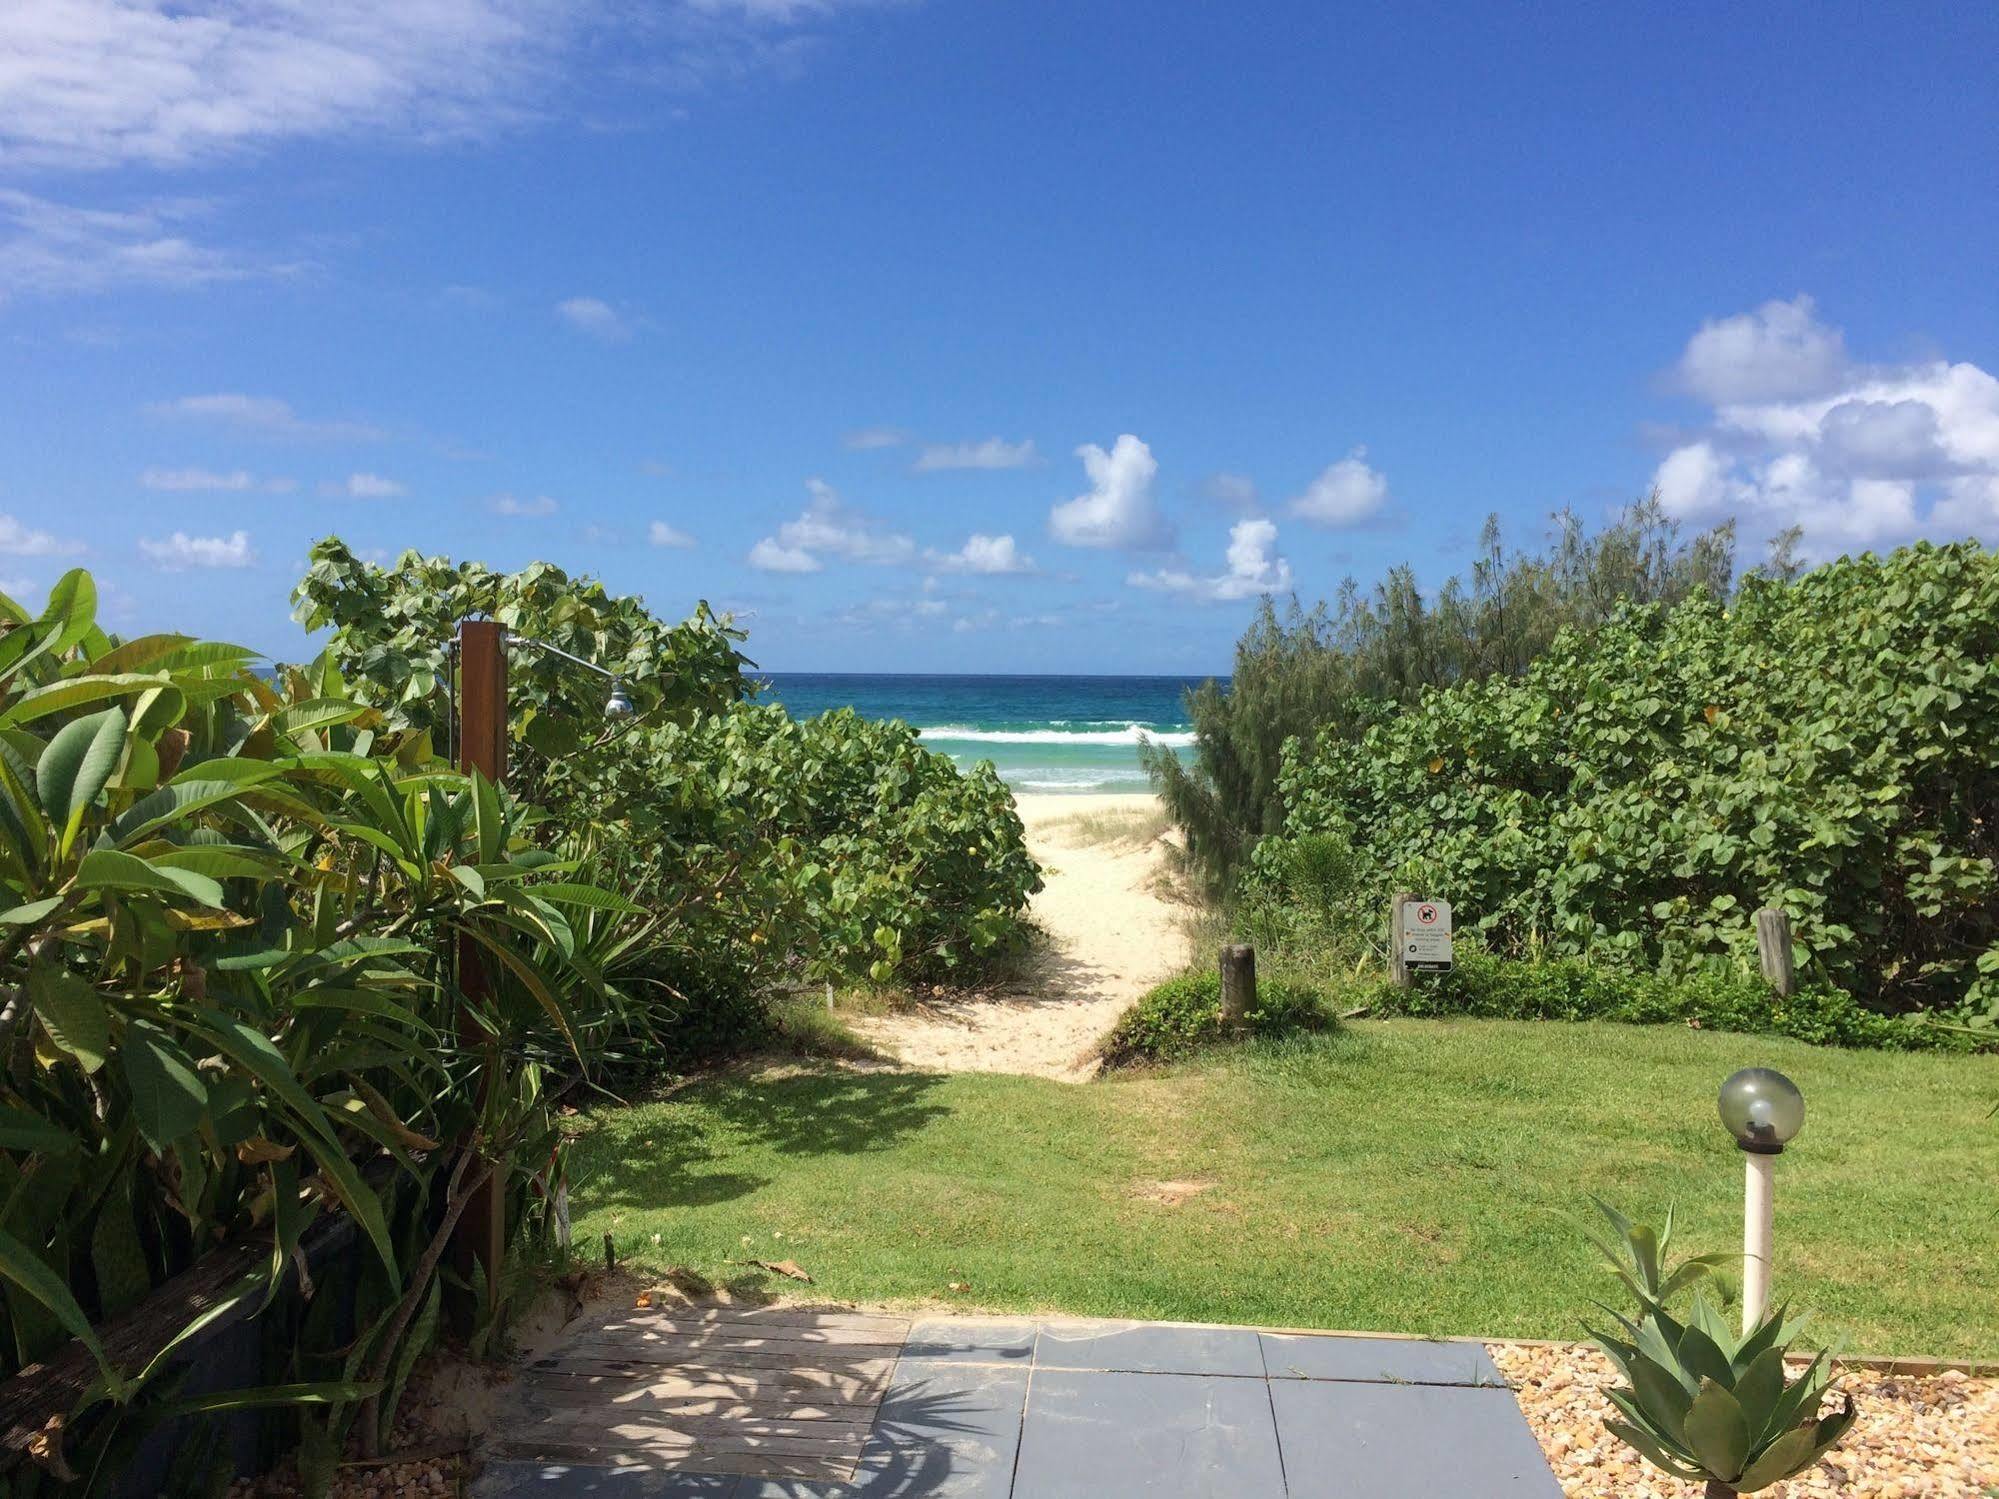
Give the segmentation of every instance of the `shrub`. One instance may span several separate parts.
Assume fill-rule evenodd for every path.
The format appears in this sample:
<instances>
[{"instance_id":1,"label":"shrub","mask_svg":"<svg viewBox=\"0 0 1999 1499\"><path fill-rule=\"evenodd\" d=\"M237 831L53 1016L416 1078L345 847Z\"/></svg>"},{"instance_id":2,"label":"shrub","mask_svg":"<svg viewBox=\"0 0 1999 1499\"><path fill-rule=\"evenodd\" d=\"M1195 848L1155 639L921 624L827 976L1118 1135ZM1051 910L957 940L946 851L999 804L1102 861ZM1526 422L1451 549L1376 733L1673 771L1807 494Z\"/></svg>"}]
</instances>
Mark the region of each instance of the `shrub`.
<instances>
[{"instance_id":1,"label":"shrub","mask_svg":"<svg viewBox=\"0 0 1999 1499\"><path fill-rule=\"evenodd\" d=\"M1887 1012L1960 1009L1973 995L1981 957L1999 944L1999 579L1999 556L1967 543L1837 561L1787 583L1747 578L1729 608L1707 597L1628 610L1591 634L1565 633L1528 673L1431 692L1352 739L1322 739L1314 750L1292 749L1284 780L1288 836L1333 835L1350 843L1379 906L1396 887L1451 900L1460 925L1508 956L1547 951L1640 970L1755 964L1754 909L1772 904L1791 915L1799 971Z\"/></svg>"},{"instance_id":2,"label":"shrub","mask_svg":"<svg viewBox=\"0 0 1999 1499\"><path fill-rule=\"evenodd\" d=\"M297 1273L301 1234L321 1214L347 1214L362 1245L352 1280L316 1300L325 1340L282 1341L287 1398L322 1401L322 1452L358 1413L364 1443L385 1431L408 1363L435 1332L443 1285L438 1259L461 1211L488 1181L509 1204L518 1258L537 1194L544 1205L563 1173L560 1100L646 1031L646 1012L607 977L642 933L629 902L572 878L570 864L527 838L525 811L490 784L430 763L422 734L394 731L323 662L267 680L250 670L250 651L166 633L118 643L96 627L93 582L79 571L60 579L39 617L0 597L0 979L8 999L0 1018L0 1172L10 1203L0 1243L0 1370L37 1361L74 1337L97 1359L102 1378L47 1436L49 1470L115 1471L114 1444L170 1410L173 1377L114 1366L90 1326L132 1305L218 1244L258 1235L266 1269L227 1299L256 1298Z\"/></svg>"},{"instance_id":3,"label":"shrub","mask_svg":"<svg viewBox=\"0 0 1999 1499\"><path fill-rule=\"evenodd\" d=\"M1222 1026L1220 981L1217 973L1194 973L1172 978L1154 987L1124 1014L1101 1048L1107 1067L1181 1059L1200 1048L1226 1040ZM1258 985L1257 1004L1246 1017L1249 1034L1267 1036L1323 1028L1329 1020L1321 991L1314 986L1282 979L1263 979Z\"/></svg>"},{"instance_id":4,"label":"shrub","mask_svg":"<svg viewBox=\"0 0 1999 1499\"><path fill-rule=\"evenodd\" d=\"M1815 1044L1889 1050L1970 1049L1974 1040L1924 1023L1920 1017L1891 1017L1869 1010L1843 992L1824 986L1809 987L1782 999L1758 976L1716 971L1680 975L1631 973L1595 966L1577 959L1511 960L1475 952L1460 954L1451 972L1417 975L1408 989L1378 979L1354 991L1347 1001L1376 1017L1394 1016L1676 1024L1731 1032L1778 1034Z\"/></svg>"},{"instance_id":5,"label":"shrub","mask_svg":"<svg viewBox=\"0 0 1999 1499\"><path fill-rule=\"evenodd\" d=\"M601 722L602 680L528 648L512 653L510 726L523 769L509 784L544 812L545 836L579 839L592 877L625 893L656 919L646 946L628 955L624 970L676 1023L661 1035L672 1055L712 1051L761 1030L767 993L788 976L889 982L961 976L1023 940L1022 910L1040 881L1009 793L988 766L961 773L902 724L874 722L845 710L798 722L778 706L751 703L738 631L702 606L685 623L667 627L630 599L540 562L513 575L407 552L389 568L372 567L332 539L319 544L296 595L301 622L335 627L331 650L359 671L354 691L408 729L435 735L446 721L447 642L458 618L477 611L620 674L639 709L633 719L587 740L573 726Z\"/></svg>"}]
</instances>

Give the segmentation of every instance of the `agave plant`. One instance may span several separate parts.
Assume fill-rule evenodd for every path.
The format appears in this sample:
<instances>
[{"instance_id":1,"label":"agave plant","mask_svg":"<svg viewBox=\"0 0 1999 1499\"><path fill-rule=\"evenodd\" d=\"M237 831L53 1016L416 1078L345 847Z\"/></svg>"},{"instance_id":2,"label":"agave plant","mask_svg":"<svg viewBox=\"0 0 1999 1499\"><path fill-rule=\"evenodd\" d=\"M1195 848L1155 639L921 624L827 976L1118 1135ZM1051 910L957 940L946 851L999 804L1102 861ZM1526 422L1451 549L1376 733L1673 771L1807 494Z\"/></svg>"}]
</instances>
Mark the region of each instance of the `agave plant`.
<instances>
[{"instance_id":1,"label":"agave plant","mask_svg":"<svg viewBox=\"0 0 1999 1499\"><path fill-rule=\"evenodd\" d=\"M1662 1469L1681 1479L1706 1482L1708 1499L1756 1492L1811 1467L1842 1438L1857 1416L1849 1396L1838 1413L1819 1414L1835 1376L1828 1351L1821 1349L1798 1379L1786 1381L1786 1357L1804 1322L1780 1306L1739 1337L1702 1291L1695 1290L1684 1322L1667 1310L1665 1302L1723 1261L1723 1256L1698 1256L1669 1267L1667 1256L1672 1235L1672 1214L1658 1233L1598 1200L1597 1206L1616 1232L1616 1247L1596 1241L1640 1305L1635 1319L1610 1311L1625 1335L1617 1338L1591 1329L1592 1336L1617 1367L1626 1383L1605 1393L1625 1419L1605 1421L1605 1428Z\"/></svg>"}]
</instances>

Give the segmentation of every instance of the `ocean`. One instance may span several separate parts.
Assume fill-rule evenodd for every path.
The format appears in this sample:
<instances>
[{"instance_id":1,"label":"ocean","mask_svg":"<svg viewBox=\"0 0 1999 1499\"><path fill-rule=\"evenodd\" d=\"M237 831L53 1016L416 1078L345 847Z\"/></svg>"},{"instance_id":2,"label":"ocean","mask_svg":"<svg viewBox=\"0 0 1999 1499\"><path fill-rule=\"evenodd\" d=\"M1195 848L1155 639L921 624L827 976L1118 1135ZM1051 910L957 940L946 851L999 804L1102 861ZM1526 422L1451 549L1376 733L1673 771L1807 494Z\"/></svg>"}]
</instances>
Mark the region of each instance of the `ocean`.
<instances>
[{"instance_id":1,"label":"ocean","mask_svg":"<svg viewBox=\"0 0 1999 1499\"><path fill-rule=\"evenodd\" d=\"M1108 793L1145 791L1150 785L1136 755L1140 736L1182 752L1193 744L1182 695L1203 677L1047 676L766 673L767 694L801 718L844 706L870 717L901 719L919 730L924 744L963 765L990 759L1006 783L1022 793Z\"/></svg>"}]
</instances>

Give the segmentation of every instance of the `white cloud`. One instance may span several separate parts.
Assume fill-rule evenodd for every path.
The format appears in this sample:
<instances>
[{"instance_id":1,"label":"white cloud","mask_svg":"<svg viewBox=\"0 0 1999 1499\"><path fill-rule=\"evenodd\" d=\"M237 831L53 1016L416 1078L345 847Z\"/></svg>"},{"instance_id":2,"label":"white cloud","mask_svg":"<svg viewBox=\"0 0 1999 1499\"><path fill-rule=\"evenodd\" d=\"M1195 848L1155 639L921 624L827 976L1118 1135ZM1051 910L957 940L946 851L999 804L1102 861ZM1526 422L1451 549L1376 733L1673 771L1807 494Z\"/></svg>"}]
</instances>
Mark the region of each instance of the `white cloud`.
<instances>
[{"instance_id":1,"label":"white cloud","mask_svg":"<svg viewBox=\"0 0 1999 1499\"><path fill-rule=\"evenodd\" d=\"M1849 361L1837 333L1810 320L1811 302L1803 297L1792 303L1772 303L1754 314L1708 323L1689 346L1690 353L1713 330L1733 330L1724 342L1744 358L1724 379L1712 345L1703 367L1715 405L1706 428L1665 455L1653 477L1663 506L1674 516L1697 523L1736 516L1749 531L1769 534L1794 524L1804 529L1804 554L1821 557L1845 549L1892 545L1923 537L1999 539L1999 379L1973 363L1936 361L1914 366L1870 366ZM1775 322L1774 354L1748 332Z\"/></svg>"},{"instance_id":2,"label":"white cloud","mask_svg":"<svg viewBox=\"0 0 1999 1499\"><path fill-rule=\"evenodd\" d=\"M1695 396L1716 405L1796 399L1835 389L1846 372L1847 360L1842 333L1817 321L1815 305L1810 296L1800 295L1788 302L1772 300L1753 312L1706 322L1690 339L1677 366L1680 383Z\"/></svg>"},{"instance_id":3,"label":"white cloud","mask_svg":"<svg viewBox=\"0 0 1999 1499\"><path fill-rule=\"evenodd\" d=\"M1273 553L1278 531L1274 523L1261 517L1242 520L1231 527L1225 572L1198 577L1183 570L1165 569L1150 573L1134 572L1127 577L1128 585L1176 594L1205 602L1232 601L1290 589L1294 580L1289 561Z\"/></svg>"},{"instance_id":4,"label":"white cloud","mask_svg":"<svg viewBox=\"0 0 1999 1499\"><path fill-rule=\"evenodd\" d=\"M300 264L267 262L239 251L209 246L189 237L186 225L208 213L208 205L196 199L158 199L119 209L91 208L57 202L14 189L0 190L0 301L10 292L48 294L97 291L126 286L186 288L258 277L292 275L303 269ZM0 19L0 81L5 79L4 19Z\"/></svg>"},{"instance_id":5,"label":"white cloud","mask_svg":"<svg viewBox=\"0 0 1999 1499\"><path fill-rule=\"evenodd\" d=\"M240 393L218 393L183 397L153 404L147 408L154 415L221 424L274 437L322 439L340 441L369 441L384 436L380 428L363 423L339 420L309 420L299 417L288 403L277 398L252 396Z\"/></svg>"},{"instance_id":6,"label":"white cloud","mask_svg":"<svg viewBox=\"0 0 1999 1499\"><path fill-rule=\"evenodd\" d=\"M254 488L255 480L247 471L216 472L197 468L170 470L149 468L140 475L140 485L150 490L173 492L241 492Z\"/></svg>"},{"instance_id":7,"label":"white cloud","mask_svg":"<svg viewBox=\"0 0 1999 1499\"><path fill-rule=\"evenodd\" d=\"M556 313L573 328L606 342L624 342L632 336L632 330L626 319L606 302L594 297L576 296L556 303Z\"/></svg>"},{"instance_id":8,"label":"white cloud","mask_svg":"<svg viewBox=\"0 0 1999 1499\"><path fill-rule=\"evenodd\" d=\"M162 571L179 571L191 568L212 569L228 569L248 567L256 560L247 531L239 529L227 537L198 537L178 530L164 540L141 539L138 544L142 552Z\"/></svg>"},{"instance_id":9,"label":"white cloud","mask_svg":"<svg viewBox=\"0 0 1999 1499\"><path fill-rule=\"evenodd\" d=\"M1163 546L1170 540L1150 492L1158 468L1147 444L1132 434L1122 434L1109 452L1094 444L1085 444L1076 449L1091 485L1090 492L1052 507L1049 519L1050 532L1059 542L1076 547L1143 549Z\"/></svg>"},{"instance_id":10,"label":"white cloud","mask_svg":"<svg viewBox=\"0 0 1999 1499\"><path fill-rule=\"evenodd\" d=\"M952 553L928 552L925 560L943 571L993 575L1033 574L1038 569L1033 558L1021 552L1012 534L991 535L976 532L968 538L962 548Z\"/></svg>"},{"instance_id":11,"label":"white cloud","mask_svg":"<svg viewBox=\"0 0 1999 1499\"><path fill-rule=\"evenodd\" d=\"M919 471L964 470L1001 470L1028 467L1039 460L1033 440L1029 439L1016 443L1009 443L996 436L981 441L925 446L913 466Z\"/></svg>"},{"instance_id":12,"label":"white cloud","mask_svg":"<svg viewBox=\"0 0 1999 1499\"><path fill-rule=\"evenodd\" d=\"M851 562L886 565L913 561L918 554L913 540L846 506L831 485L816 477L805 481L810 499L802 515L781 525L775 537L761 539L748 554L751 565L769 571L800 573L821 571L825 556Z\"/></svg>"},{"instance_id":13,"label":"white cloud","mask_svg":"<svg viewBox=\"0 0 1999 1499\"><path fill-rule=\"evenodd\" d=\"M648 525L648 543L656 548L691 549L697 545L695 538L683 531L661 520L654 520Z\"/></svg>"},{"instance_id":14,"label":"white cloud","mask_svg":"<svg viewBox=\"0 0 1999 1499\"><path fill-rule=\"evenodd\" d=\"M1292 514L1314 523L1334 527L1349 527L1366 523L1380 514L1388 499L1387 477L1366 463L1366 447L1357 446L1345 457L1326 467L1290 505Z\"/></svg>"},{"instance_id":15,"label":"white cloud","mask_svg":"<svg viewBox=\"0 0 1999 1499\"><path fill-rule=\"evenodd\" d=\"M842 435L842 445L850 450L859 451L880 450L899 446L908 441L908 434L899 429L885 426L877 426L852 430Z\"/></svg>"},{"instance_id":16,"label":"white cloud","mask_svg":"<svg viewBox=\"0 0 1999 1499\"><path fill-rule=\"evenodd\" d=\"M44 557L75 555L85 550L83 542L58 538L49 532L25 526L14 515L0 513L0 555Z\"/></svg>"},{"instance_id":17,"label":"white cloud","mask_svg":"<svg viewBox=\"0 0 1999 1499\"><path fill-rule=\"evenodd\" d=\"M491 498L489 505L495 514L512 518L543 518L555 514L559 508L558 503L549 496L520 497L510 493L502 493Z\"/></svg>"},{"instance_id":18,"label":"white cloud","mask_svg":"<svg viewBox=\"0 0 1999 1499\"><path fill-rule=\"evenodd\" d=\"M749 565L763 571L794 574L816 573L823 570L823 562L802 548L784 546L773 538L763 538L756 542L747 555Z\"/></svg>"},{"instance_id":19,"label":"white cloud","mask_svg":"<svg viewBox=\"0 0 1999 1499\"><path fill-rule=\"evenodd\" d=\"M398 498L406 493L405 486L394 480L374 473L356 472L342 480L323 482L318 489L322 496L361 499Z\"/></svg>"}]
</instances>

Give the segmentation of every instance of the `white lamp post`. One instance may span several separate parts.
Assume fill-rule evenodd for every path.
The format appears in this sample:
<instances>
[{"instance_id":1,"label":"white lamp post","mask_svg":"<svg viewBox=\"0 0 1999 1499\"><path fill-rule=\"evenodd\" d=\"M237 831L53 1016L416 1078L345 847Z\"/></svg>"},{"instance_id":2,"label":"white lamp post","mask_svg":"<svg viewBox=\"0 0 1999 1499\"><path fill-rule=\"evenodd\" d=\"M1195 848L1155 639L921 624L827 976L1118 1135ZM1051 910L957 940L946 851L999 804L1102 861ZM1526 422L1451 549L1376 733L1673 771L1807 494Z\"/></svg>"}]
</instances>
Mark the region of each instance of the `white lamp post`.
<instances>
[{"instance_id":1,"label":"white lamp post","mask_svg":"<svg viewBox=\"0 0 1999 1499\"><path fill-rule=\"evenodd\" d=\"M1775 1158L1802 1127L1805 1105L1799 1089L1784 1075L1768 1068L1746 1068L1731 1075L1721 1086L1718 1103L1721 1120L1745 1155L1744 1261L1742 1295L1742 1327L1745 1335L1761 1321L1767 1308L1773 1239Z\"/></svg>"}]
</instances>

